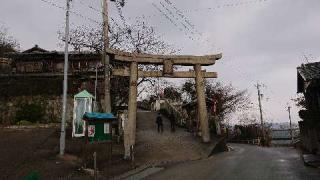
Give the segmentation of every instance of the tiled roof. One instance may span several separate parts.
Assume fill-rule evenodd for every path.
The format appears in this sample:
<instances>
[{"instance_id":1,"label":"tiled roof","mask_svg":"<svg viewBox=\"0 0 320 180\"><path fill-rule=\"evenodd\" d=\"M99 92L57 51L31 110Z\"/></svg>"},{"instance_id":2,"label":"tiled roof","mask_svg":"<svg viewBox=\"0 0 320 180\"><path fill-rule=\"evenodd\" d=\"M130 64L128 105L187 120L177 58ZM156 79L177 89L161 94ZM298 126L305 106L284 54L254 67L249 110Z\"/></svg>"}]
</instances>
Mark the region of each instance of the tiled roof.
<instances>
[{"instance_id":1,"label":"tiled roof","mask_svg":"<svg viewBox=\"0 0 320 180\"><path fill-rule=\"evenodd\" d=\"M310 80L320 79L320 62L315 62L313 63L303 64L299 67L297 68L298 72L305 81Z\"/></svg>"},{"instance_id":2,"label":"tiled roof","mask_svg":"<svg viewBox=\"0 0 320 180\"><path fill-rule=\"evenodd\" d=\"M34 53L45 52L49 52L46 50L41 48L37 45L34 46L34 47L23 52L24 53Z\"/></svg>"}]
</instances>

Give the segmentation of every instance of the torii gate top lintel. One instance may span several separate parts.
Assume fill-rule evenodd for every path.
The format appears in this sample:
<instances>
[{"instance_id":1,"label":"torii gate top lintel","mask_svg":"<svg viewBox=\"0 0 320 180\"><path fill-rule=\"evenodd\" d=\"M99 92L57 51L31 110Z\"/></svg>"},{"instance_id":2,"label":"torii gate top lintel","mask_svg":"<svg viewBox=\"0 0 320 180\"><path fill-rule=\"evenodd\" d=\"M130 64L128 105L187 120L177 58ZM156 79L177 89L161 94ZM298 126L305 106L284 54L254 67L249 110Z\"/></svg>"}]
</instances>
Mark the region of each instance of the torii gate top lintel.
<instances>
[{"instance_id":1,"label":"torii gate top lintel","mask_svg":"<svg viewBox=\"0 0 320 180\"><path fill-rule=\"evenodd\" d=\"M189 55L155 55L151 54L133 53L125 52L112 49L108 49L107 52L112 59L117 61L128 62L136 62L140 64L159 64L157 65L163 64L166 62L171 62L172 65L194 65L199 64L203 66L214 65L216 60L218 60L222 58L222 53L218 54L210 55L199 56Z\"/></svg>"}]
</instances>

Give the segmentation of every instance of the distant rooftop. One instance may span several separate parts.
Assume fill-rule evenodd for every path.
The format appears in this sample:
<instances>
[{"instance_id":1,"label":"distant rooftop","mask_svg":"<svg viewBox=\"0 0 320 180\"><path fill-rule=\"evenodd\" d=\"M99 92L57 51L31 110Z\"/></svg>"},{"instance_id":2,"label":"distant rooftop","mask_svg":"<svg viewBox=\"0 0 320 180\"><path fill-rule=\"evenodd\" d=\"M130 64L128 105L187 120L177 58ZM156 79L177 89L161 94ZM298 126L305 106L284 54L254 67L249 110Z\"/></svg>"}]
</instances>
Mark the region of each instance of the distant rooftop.
<instances>
[{"instance_id":1,"label":"distant rooftop","mask_svg":"<svg viewBox=\"0 0 320 180\"><path fill-rule=\"evenodd\" d=\"M23 53L38 53L49 52L46 50L41 48L37 45L35 45L35 46L27 50L22 52Z\"/></svg>"},{"instance_id":2,"label":"distant rooftop","mask_svg":"<svg viewBox=\"0 0 320 180\"><path fill-rule=\"evenodd\" d=\"M6 57L14 60L15 61L36 61L40 60L41 61L49 59L52 60L56 60L63 61L64 59L64 52L62 51L49 51L39 47L40 46L36 45L35 46L22 52L14 52L8 53L7 52ZM101 54L95 52L87 51L80 51L82 52L74 51L69 51L69 56L70 60L91 60L96 61L94 60L100 59Z\"/></svg>"},{"instance_id":3,"label":"distant rooftop","mask_svg":"<svg viewBox=\"0 0 320 180\"><path fill-rule=\"evenodd\" d=\"M311 63L303 64L301 66L297 68L298 72L305 81L313 80L318 79L320 79L320 62L315 62Z\"/></svg>"}]
</instances>

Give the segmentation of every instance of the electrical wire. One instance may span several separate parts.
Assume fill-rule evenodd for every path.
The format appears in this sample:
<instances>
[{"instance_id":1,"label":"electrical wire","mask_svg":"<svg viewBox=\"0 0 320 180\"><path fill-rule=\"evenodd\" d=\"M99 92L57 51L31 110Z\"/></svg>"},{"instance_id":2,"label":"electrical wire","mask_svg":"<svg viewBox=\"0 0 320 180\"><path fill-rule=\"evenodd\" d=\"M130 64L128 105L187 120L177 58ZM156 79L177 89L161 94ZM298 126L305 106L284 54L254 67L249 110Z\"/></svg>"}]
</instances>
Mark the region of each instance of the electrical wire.
<instances>
[{"instance_id":1,"label":"electrical wire","mask_svg":"<svg viewBox=\"0 0 320 180\"><path fill-rule=\"evenodd\" d=\"M98 24L100 24L101 26L102 23L95 20L91 18L85 16L77 12L73 11L70 10L69 12L79 17L95 23ZM66 9L66 8L59 5L51 1L47 0L39 0L41 1L52 6L53 7L55 7L65 11Z\"/></svg>"},{"instance_id":2,"label":"electrical wire","mask_svg":"<svg viewBox=\"0 0 320 180\"><path fill-rule=\"evenodd\" d=\"M243 6L252 4L256 4L268 1L269 0L250 0L248 1L241 1L234 3L229 3L218 5L214 7L210 7L203 9L197 8L199 9L185 10L184 12L188 13L195 12L200 12L204 10L209 10L214 11L219 9L228 8Z\"/></svg>"}]
</instances>

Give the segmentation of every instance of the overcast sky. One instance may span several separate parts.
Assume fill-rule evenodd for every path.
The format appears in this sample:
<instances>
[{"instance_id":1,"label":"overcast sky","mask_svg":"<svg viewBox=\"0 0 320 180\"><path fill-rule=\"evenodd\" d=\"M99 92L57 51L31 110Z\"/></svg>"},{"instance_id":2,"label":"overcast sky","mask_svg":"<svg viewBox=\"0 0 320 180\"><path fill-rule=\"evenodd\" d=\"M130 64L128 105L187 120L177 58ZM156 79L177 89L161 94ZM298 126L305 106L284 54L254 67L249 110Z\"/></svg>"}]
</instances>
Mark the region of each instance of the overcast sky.
<instances>
[{"instance_id":1,"label":"overcast sky","mask_svg":"<svg viewBox=\"0 0 320 180\"><path fill-rule=\"evenodd\" d=\"M231 83L239 89L248 89L252 96L252 99L257 108L257 92L254 84L260 82L266 86L261 89L264 95L263 104L264 115L269 122L288 122L288 114L286 110L287 102L296 95L296 67L307 62L303 56L307 56L310 62L319 60L320 53L319 49L320 37L320 0L170 0L172 6L164 0L126 0L128 4L122 9L127 24L131 24L136 17L145 16L148 24L154 26L158 34L162 36L165 41L174 45L176 49L181 49L181 54L193 54L197 55L223 53L223 58L208 70L219 72L218 80L227 83ZM63 50L58 46L57 31L64 29L64 11L56 6L65 7L65 0L2 0L0 8L0 23L9 29L10 34L20 42L22 50L30 48L36 44L43 48L50 50ZM97 22L101 22L101 17L99 13L101 0L72 0L71 28L78 25L97 26ZM123 26L113 2L110 2L110 16ZM298 122L297 109L293 107L293 121ZM171 21L163 14L164 13L169 17Z\"/></svg>"}]
</instances>

